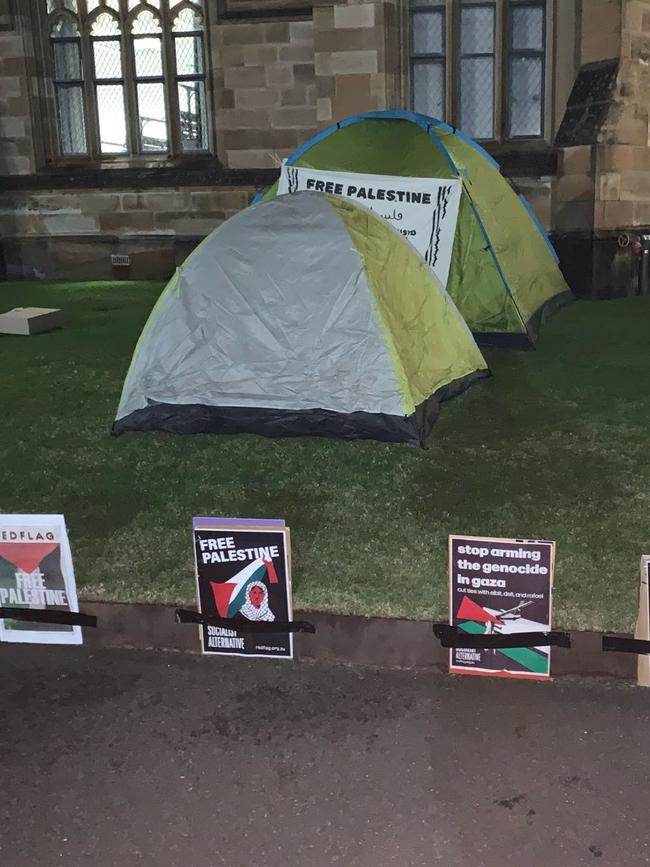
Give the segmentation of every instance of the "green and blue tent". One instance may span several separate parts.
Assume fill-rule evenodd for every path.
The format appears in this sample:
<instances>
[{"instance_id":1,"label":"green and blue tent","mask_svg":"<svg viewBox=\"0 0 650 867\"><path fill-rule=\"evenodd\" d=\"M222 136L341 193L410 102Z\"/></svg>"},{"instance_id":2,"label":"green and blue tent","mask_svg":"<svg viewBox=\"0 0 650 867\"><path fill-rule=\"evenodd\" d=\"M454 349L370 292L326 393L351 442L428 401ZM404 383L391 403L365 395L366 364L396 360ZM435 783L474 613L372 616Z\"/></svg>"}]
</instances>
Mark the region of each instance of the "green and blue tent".
<instances>
[{"instance_id":1,"label":"green and blue tent","mask_svg":"<svg viewBox=\"0 0 650 867\"><path fill-rule=\"evenodd\" d=\"M461 178L463 189L447 289L480 345L534 346L545 317L556 307L573 298L558 266L558 259L547 236L524 197L517 194L507 179L501 174L498 163L477 143L457 129L437 119L407 111L393 110L360 114L341 121L320 132L297 149L286 161L289 165L342 172L356 172L410 177ZM277 183L261 197L265 201L276 196Z\"/></svg>"}]
</instances>

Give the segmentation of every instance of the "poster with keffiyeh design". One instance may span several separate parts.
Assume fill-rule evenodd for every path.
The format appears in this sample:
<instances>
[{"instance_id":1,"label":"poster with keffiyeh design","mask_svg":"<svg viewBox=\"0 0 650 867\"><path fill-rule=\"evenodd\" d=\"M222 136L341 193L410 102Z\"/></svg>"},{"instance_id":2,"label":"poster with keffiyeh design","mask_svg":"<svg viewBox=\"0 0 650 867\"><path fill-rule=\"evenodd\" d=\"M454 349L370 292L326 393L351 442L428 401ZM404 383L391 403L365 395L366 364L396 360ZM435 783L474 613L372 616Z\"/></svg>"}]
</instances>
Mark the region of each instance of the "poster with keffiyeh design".
<instances>
[{"instance_id":1,"label":"poster with keffiyeh design","mask_svg":"<svg viewBox=\"0 0 650 867\"><path fill-rule=\"evenodd\" d=\"M292 620L289 528L281 520L205 518L194 518L193 527L198 605L200 612L223 622L219 624L203 623L200 628L203 653L256 657L293 658L293 635L279 628L277 633L268 628L274 623L285 624ZM263 631L252 630L249 624L265 624Z\"/></svg>"}]
</instances>

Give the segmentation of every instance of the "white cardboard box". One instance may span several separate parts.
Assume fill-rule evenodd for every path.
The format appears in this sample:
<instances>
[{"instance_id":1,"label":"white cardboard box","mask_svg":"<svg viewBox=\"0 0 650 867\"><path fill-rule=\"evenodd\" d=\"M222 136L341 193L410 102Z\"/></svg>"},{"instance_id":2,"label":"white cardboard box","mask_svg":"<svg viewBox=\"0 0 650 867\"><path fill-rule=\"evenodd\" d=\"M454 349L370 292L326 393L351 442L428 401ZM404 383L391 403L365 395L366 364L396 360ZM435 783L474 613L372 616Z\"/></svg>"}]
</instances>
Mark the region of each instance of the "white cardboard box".
<instances>
[{"instance_id":1,"label":"white cardboard box","mask_svg":"<svg viewBox=\"0 0 650 867\"><path fill-rule=\"evenodd\" d=\"M19 307L0 315L0 334L30 335L54 329L63 326L63 314L61 309L29 307Z\"/></svg>"}]
</instances>

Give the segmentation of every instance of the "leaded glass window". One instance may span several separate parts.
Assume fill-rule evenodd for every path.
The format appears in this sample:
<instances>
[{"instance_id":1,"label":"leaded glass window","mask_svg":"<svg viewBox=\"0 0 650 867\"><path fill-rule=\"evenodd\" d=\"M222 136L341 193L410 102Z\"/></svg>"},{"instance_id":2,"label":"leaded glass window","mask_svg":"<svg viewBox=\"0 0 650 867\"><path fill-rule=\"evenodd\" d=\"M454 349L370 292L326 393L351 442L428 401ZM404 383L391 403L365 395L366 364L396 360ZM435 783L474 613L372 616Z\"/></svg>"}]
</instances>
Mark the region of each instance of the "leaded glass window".
<instances>
[{"instance_id":1,"label":"leaded glass window","mask_svg":"<svg viewBox=\"0 0 650 867\"><path fill-rule=\"evenodd\" d=\"M205 53L206 26L204 0L43 0L48 22L51 67L55 98L59 148L61 155L97 158L131 155L172 154L207 151L209 147L209 123L206 94Z\"/></svg>"},{"instance_id":2,"label":"leaded glass window","mask_svg":"<svg viewBox=\"0 0 650 867\"><path fill-rule=\"evenodd\" d=\"M547 0L409 0L409 65L411 105L414 110L447 121L477 139L487 141L523 138L542 138L545 133L547 14Z\"/></svg>"}]
</instances>

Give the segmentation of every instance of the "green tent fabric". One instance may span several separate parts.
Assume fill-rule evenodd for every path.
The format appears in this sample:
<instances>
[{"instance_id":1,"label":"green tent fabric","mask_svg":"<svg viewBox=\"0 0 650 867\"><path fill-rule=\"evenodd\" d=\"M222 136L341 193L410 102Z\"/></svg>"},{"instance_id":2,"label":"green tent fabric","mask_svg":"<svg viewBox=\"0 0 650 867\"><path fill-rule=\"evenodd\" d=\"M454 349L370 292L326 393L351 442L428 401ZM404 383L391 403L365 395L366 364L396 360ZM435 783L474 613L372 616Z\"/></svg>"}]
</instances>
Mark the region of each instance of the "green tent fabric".
<instances>
[{"instance_id":1,"label":"green tent fabric","mask_svg":"<svg viewBox=\"0 0 650 867\"><path fill-rule=\"evenodd\" d=\"M344 171L412 177L462 178L463 190L447 289L480 345L532 346L536 342L543 319L556 307L572 298L550 243L523 197L519 197L500 172L497 163L477 144L459 131L438 120L407 111L384 111L355 116L328 128L304 144L287 160L288 164L323 170ZM268 200L276 195L277 183L261 198Z\"/></svg>"},{"instance_id":2,"label":"green tent fabric","mask_svg":"<svg viewBox=\"0 0 650 867\"><path fill-rule=\"evenodd\" d=\"M437 415L440 401L459 393L478 378L487 375L487 366L461 315L422 258L396 230L370 212L344 199L311 192L280 197L238 213L208 236L177 271L154 308L140 338L123 389L113 432L156 429L182 433L207 432L250 432L274 436L307 434L423 443Z\"/></svg>"}]
</instances>

